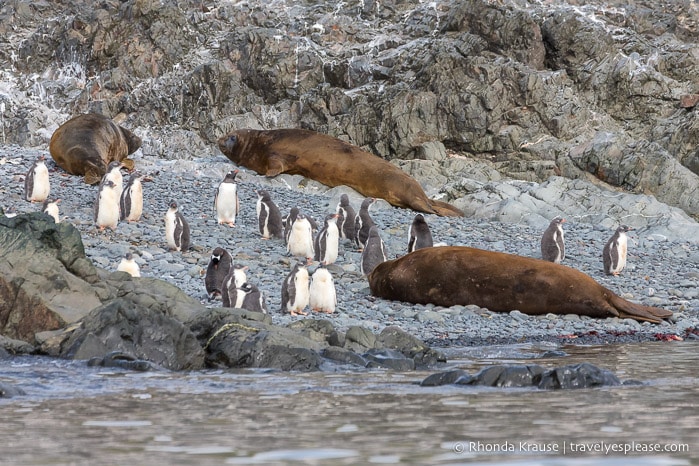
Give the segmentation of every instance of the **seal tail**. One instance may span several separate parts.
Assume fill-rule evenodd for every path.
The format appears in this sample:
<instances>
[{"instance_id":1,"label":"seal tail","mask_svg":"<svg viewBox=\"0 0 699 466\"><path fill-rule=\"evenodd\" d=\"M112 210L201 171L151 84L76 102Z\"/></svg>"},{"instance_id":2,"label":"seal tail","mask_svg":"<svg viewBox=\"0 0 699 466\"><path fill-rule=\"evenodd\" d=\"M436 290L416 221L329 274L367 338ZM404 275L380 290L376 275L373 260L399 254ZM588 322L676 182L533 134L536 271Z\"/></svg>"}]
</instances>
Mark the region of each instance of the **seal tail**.
<instances>
[{"instance_id":1,"label":"seal tail","mask_svg":"<svg viewBox=\"0 0 699 466\"><path fill-rule=\"evenodd\" d=\"M449 216L453 217L458 216L464 216L464 212L448 203L441 201L430 199L429 202L432 208L437 215L444 216Z\"/></svg>"},{"instance_id":2,"label":"seal tail","mask_svg":"<svg viewBox=\"0 0 699 466\"><path fill-rule=\"evenodd\" d=\"M631 302L613 294L611 296L610 303L619 313L619 317L624 318L630 318L639 321L647 321L653 323L660 323L665 318L672 316L672 312L661 308L647 306Z\"/></svg>"}]
</instances>

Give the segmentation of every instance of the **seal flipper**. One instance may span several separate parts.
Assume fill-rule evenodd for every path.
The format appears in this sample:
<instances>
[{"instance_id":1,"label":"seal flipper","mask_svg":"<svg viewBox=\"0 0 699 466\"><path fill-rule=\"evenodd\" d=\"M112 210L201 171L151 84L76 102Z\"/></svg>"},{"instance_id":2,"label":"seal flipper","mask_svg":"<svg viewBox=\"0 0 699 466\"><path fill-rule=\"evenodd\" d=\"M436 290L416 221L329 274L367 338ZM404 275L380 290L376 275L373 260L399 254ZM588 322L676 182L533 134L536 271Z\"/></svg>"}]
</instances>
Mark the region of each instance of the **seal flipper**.
<instances>
[{"instance_id":1,"label":"seal flipper","mask_svg":"<svg viewBox=\"0 0 699 466\"><path fill-rule=\"evenodd\" d=\"M612 293L608 302L618 311L620 318L630 318L639 321L647 321L653 323L660 323L662 319L670 317L673 313L664 309L638 304L624 299Z\"/></svg>"},{"instance_id":2,"label":"seal flipper","mask_svg":"<svg viewBox=\"0 0 699 466\"><path fill-rule=\"evenodd\" d=\"M93 185L98 184L101 180L101 176L96 169L92 168L85 172L84 178L84 182L89 185Z\"/></svg>"},{"instance_id":3,"label":"seal flipper","mask_svg":"<svg viewBox=\"0 0 699 466\"><path fill-rule=\"evenodd\" d=\"M429 201L436 214L442 216L464 216L464 212L457 208L445 202L432 199L429 199Z\"/></svg>"},{"instance_id":4,"label":"seal flipper","mask_svg":"<svg viewBox=\"0 0 699 466\"><path fill-rule=\"evenodd\" d=\"M126 169L131 172L132 171L134 170L135 166L135 161L131 159L126 158L121 161L121 162Z\"/></svg>"},{"instance_id":5,"label":"seal flipper","mask_svg":"<svg viewBox=\"0 0 699 466\"><path fill-rule=\"evenodd\" d=\"M267 162L267 168L265 172L265 176L272 177L276 176L286 171L288 167L283 156L277 153L273 153L268 157Z\"/></svg>"}]
</instances>

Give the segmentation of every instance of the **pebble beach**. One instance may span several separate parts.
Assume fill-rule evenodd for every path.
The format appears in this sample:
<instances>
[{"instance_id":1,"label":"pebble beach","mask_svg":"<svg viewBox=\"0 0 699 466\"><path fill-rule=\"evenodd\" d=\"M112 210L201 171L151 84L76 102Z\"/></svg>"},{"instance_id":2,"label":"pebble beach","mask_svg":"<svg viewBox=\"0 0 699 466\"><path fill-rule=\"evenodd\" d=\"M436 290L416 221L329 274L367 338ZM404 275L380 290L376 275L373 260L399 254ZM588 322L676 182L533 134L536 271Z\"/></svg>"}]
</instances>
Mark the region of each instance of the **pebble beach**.
<instances>
[{"instance_id":1,"label":"pebble beach","mask_svg":"<svg viewBox=\"0 0 699 466\"><path fill-rule=\"evenodd\" d=\"M40 210L42 205L30 203L23 198L25 172L39 155L46 155L51 179L50 199L60 198L60 221L72 223L81 233L87 255L99 267L114 271L124 254L131 251L144 276L156 277L170 282L209 307L222 306L220 301L208 301L203 279L213 248L224 247L236 262L249 267L247 278L264 292L273 323L283 325L302 318L280 312L281 283L298 259L288 256L283 240L263 240L257 230L255 189L266 188L285 216L294 205L320 222L326 213L334 212L341 193L348 193L356 211L363 197L346 187L329 189L311 180L285 175L270 180L241 167L237 178L241 209L235 227L217 224L213 205L215 189L228 171L236 167L222 155L190 160L167 160L135 153L136 169L150 179L144 183L144 213L139 222L120 222L116 230L99 231L93 221L93 207L98 187L85 185L80 177L68 175L54 164L47 151L3 145L0 149L0 205L4 208L13 207L20 213ZM357 324L377 332L393 324L435 346L470 346L539 342L543 345L588 344L640 341L668 341L699 338L699 248L696 242L662 238L636 230L629 233L629 254L626 269L617 277L605 275L602 269L601 249L614 231L597 226L568 220L564 225L567 254L563 264L581 270L626 299L668 309L675 315L658 325L617 318L597 319L574 315L553 315L529 316L516 311L498 314L476 306L453 306L448 308L388 301L371 296L366 278L359 271L360 254L353 245L340 241L340 257L330 268L337 291L337 312L314 316L331 320L341 330ZM435 242L473 247L540 258L539 242L543 231L521 224L501 223L472 218L446 218L426 214ZM408 229L416 212L392 207L381 200L372 207L371 214L379 228L390 259L407 253ZM165 239L164 216L170 200L176 200L191 229L191 250L182 253L169 251ZM124 183L129 175L124 171Z\"/></svg>"}]
</instances>

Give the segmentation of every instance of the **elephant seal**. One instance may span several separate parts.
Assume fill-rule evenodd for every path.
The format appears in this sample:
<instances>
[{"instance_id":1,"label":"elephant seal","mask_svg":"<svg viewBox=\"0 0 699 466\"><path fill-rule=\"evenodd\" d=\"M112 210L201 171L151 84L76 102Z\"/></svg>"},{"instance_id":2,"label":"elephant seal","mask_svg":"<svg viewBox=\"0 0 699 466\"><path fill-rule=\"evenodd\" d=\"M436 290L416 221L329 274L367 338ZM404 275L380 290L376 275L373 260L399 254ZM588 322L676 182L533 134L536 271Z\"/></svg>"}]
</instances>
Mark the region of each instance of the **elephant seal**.
<instances>
[{"instance_id":1,"label":"elephant seal","mask_svg":"<svg viewBox=\"0 0 699 466\"><path fill-rule=\"evenodd\" d=\"M331 187L347 185L368 197L383 198L392 205L422 212L446 216L463 216L463 212L445 202L429 199L419 183L398 167L377 156L336 138L308 130L294 129L261 130L243 129L232 132L218 140L219 150L233 162L251 169L262 175L273 177L283 173L303 175Z\"/></svg>"},{"instance_id":2,"label":"elephant seal","mask_svg":"<svg viewBox=\"0 0 699 466\"><path fill-rule=\"evenodd\" d=\"M126 158L141 146L142 140L129 130L120 126L104 115L93 113L87 113L75 117L62 124L53 134L50 141L49 150L52 157L58 166L70 174L84 176L84 181L88 184L97 184L106 172L110 162L121 162L123 166L130 170L134 169L134 161Z\"/></svg>"},{"instance_id":3,"label":"elephant seal","mask_svg":"<svg viewBox=\"0 0 699 466\"><path fill-rule=\"evenodd\" d=\"M399 258L378 264L368 277L371 293L376 297L420 304L432 303L441 306L464 305L476 305L497 312L520 311L525 314L536 315L551 313L558 314L576 314L599 318L614 317L628 318L656 323L672 315L671 311L634 303L623 299L582 272L566 266L537 259L461 246L447 246L420 249Z\"/></svg>"}]
</instances>

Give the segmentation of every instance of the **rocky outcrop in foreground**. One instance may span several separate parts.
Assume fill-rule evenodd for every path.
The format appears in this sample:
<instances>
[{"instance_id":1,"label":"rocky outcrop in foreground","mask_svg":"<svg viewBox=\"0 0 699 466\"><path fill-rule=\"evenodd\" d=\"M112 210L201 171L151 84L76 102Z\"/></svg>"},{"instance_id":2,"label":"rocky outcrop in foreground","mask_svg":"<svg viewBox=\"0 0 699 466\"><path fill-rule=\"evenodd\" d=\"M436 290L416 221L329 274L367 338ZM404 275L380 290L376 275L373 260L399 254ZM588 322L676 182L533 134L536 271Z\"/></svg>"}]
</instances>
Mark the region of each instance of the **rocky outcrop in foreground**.
<instances>
[{"instance_id":1,"label":"rocky outcrop in foreground","mask_svg":"<svg viewBox=\"0 0 699 466\"><path fill-rule=\"evenodd\" d=\"M378 336L366 328L355 326L341 333L327 320L303 319L285 327L274 325L269 315L230 308L206 308L169 283L155 278L134 278L123 272L109 272L94 266L85 256L80 233L69 223L56 224L46 213L31 213L12 218L0 217L0 326L3 351L9 353L38 353L67 358L90 360L93 365L134 368L140 370L162 367L173 370L191 370L206 367L258 367L288 370L318 370L340 364L355 367L384 367L402 370L431 366L446 359L443 355L396 327L386 327Z\"/></svg>"}]
</instances>

